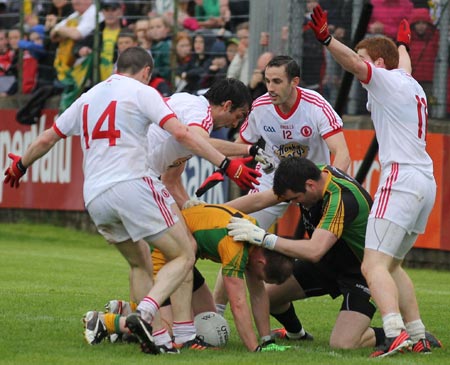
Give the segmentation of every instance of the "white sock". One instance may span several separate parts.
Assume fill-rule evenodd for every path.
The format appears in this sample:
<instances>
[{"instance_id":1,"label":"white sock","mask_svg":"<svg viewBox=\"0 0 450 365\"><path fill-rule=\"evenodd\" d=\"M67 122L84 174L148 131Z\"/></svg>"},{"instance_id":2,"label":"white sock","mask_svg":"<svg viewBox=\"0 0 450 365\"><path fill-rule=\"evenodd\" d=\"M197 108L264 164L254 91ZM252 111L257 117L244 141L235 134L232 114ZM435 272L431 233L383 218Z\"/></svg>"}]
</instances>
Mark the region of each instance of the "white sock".
<instances>
[{"instance_id":1,"label":"white sock","mask_svg":"<svg viewBox=\"0 0 450 365\"><path fill-rule=\"evenodd\" d=\"M390 313L381 318L383 322L383 327L386 337L392 338L393 337L397 337L405 327L401 316L400 313Z\"/></svg>"},{"instance_id":2,"label":"white sock","mask_svg":"<svg viewBox=\"0 0 450 365\"><path fill-rule=\"evenodd\" d=\"M215 305L216 307L216 312L222 316L223 316L226 309L226 304L217 304Z\"/></svg>"},{"instance_id":3,"label":"white sock","mask_svg":"<svg viewBox=\"0 0 450 365\"><path fill-rule=\"evenodd\" d=\"M152 335L154 338L155 344L158 346L164 345L169 349L173 347L172 341L167 329L164 328L159 331L153 333Z\"/></svg>"},{"instance_id":4,"label":"white sock","mask_svg":"<svg viewBox=\"0 0 450 365\"><path fill-rule=\"evenodd\" d=\"M188 322L173 322L172 329L173 334L174 338L174 342L177 344L182 344L188 341L193 340L196 336L196 331L193 320Z\"/></svg>"},{"instance_id":5,"label":"white sock","mask_svg":"<svg viewBox=\"0 0 450 365\"><path fill-rule=\"evenodd\" d=\"M305 335L306 333L304 329L302 328L300 332L296 333L293 333L286 331L287 337L290 339L299 339Z\"/></svg>"},{"instance_id":6,"label":"white sock","mask_svg":"<svg viewBox=\"0 0 450 365\"><path fill-rule=\"evenodd\" d=\"M417 319L419 320L412 321L405 324L406 329L411 339L414 343L418 342L421 339L425 338L425 327L421 319Z\"/></svg>"},{"instance_id":7,"label":"white sock","mask_svg":"<svg viewBox=\"0 0 450 365\"><path fill-rule=\"evenodd\" d=\"M153 317L154 317L159 308L159 306L157 302L150 297L146 296L142 300L137 307L137 311L139 311L142 319L143 319L149 323L153 322Z\"/></svg>"}]
</instances>

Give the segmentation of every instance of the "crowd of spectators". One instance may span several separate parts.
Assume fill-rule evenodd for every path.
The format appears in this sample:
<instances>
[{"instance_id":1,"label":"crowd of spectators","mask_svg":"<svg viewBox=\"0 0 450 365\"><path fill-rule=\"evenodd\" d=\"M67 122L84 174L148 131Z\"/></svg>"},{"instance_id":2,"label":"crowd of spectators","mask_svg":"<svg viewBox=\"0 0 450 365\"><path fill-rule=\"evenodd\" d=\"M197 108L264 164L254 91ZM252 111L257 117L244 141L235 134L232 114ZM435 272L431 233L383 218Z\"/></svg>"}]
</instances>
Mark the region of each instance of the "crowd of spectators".
<instances>
[{"instance_id":1,"label":"crowd of spectators","mask_svg":"<svg viewBox=\"0 0 450 365\"><path fill-rule=\"evenodd\" d=\"M114 70L114 65L119 53L128 47L139 45L153 55L155 66L151 83L165 96L177 92L201 93L219 78L235 77L247 84L256 98L265 91L262 70L269 56L268 38L261 35L261 45L265 46L258 62L253 71L249 66L249 0L178 0L178 9L174 9L174 1L168 0L138 1L100 0L100 12L96 15L95 0L22 0L25 16L24 33L18 26L18 1L0 0L0 97L7 97L18 92L40 94L44 90L51 95L61 93L61 112L81 93L99 81L106 79ZM394 37L401 18L410 20L412 32L411 54L414 76L423 86L432 104L433 100L433 75L439 40L438 19L439 12L433 1L391 0L371 0L374 7L366 37L378 34ZM312 8L319 3L329 12L329 29L337 39L348 43L350 39L352 0L307 0L303 25L302 79L301 86L316 90L334 104L343 72L314 39L313 33L307 26ZM18 86L19 74L23 83ZM93 37L97 28L99 37Z\"/></svg>"}]
</instances>

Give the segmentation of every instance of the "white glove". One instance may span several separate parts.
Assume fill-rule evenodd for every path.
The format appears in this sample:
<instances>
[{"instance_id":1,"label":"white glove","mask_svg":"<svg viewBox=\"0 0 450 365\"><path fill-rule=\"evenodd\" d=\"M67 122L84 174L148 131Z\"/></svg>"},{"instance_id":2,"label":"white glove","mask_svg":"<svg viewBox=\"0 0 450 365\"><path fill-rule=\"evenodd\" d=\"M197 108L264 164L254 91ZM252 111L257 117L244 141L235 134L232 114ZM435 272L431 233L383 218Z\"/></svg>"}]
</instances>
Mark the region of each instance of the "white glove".
<instances>
[{"instance_id":1,"label":"white glove","mask_svg":"<svg viewBox=\"0 0 450 365\"><path fill-rule=\"evenodd\" d=\"M249 154L253 156L255 160L255 161L259 162L262 166L262 170L266 173L268 174L274 171L276 164L275 159L271 156L270 156L261 148L256 145L252 145L249 149Z\"/></svg>"},{"instance_id":2,"label":"white glove","mask_svg":"<svg viewBox=\"0 0 450 365\"><path fill-rule=\"evenodd\" d=\"M182 209L182 210L193 207L199 205L205 205L206 203L205 201L194 198L193 198L189 200L188 200L183 204Z\"/></svg>"},{"instance_id":3,"label":"white glove","mask_svg":"<svg viewBox=\"0 0 450 365\"><path fill-rule=\"evenodd\" d=\"M248 220L243 218L232 217L229 224L227 226L228 231L229 229L228 235L232 237L236 241L244 241L269 249L273 250L275 246L276 241L278 237L275 235L266 233L264 229L260 228Z\"/></svg>"}]
</instances>

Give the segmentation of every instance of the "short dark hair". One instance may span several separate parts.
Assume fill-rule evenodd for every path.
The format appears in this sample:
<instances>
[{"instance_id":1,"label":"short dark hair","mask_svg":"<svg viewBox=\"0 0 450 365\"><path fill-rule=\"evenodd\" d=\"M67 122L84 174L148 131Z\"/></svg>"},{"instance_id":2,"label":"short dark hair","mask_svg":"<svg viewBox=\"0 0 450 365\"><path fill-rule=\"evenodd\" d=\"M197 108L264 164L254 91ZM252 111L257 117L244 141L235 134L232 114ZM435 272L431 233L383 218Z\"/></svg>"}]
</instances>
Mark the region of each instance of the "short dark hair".
<instances>
[{"instance_id":1,"label":"short dark hair","mask_svg":"<svg viewBox=\"0 0 450 365\"><path fill-rule=\"evenodd\" d=\"M297 193L306 191L305 182L310 179L316 181L320 180L321 170L312 161L302 157L288 157L283 159L282 159L275 172L273 183L273 193L279 197L283 196L287 190L290 190Z\"/></svg>"},{"instance_id":2,"label":"short dark hair","mask_svg":"<svg viewBox=\"0 0 450 365\"><path fill-rule=\"evenodd\" d=\"M227 78L221 79L213 83L204 96L209 101L211 105L220 105L224 102L228 100L232 100L232 106L231 111L241 107L248 106L250 109L252 102L252 98L250 93L247 87L244 83L239 80L232 78Z\"/></svg>"},{"instance_id":3,"label":"short dark hair","mask_svg":"<svg viewBox=\"0 0 450 365\"><path fill-rule=\"evenodd\" d=\"M148 66L153 70L153 59L151 55L144 49L140 47L130 47L124 51L120 54L117 63L117 69L118 73L125 73L133 75L136 74L144 68Z\"/></svg>"},{"instance_id":4,"label":"short dark hair","mask_svg":"<svg viewBox=\"0 0 450 365\"><path fill-rule=\"evenodd\" d=\"M294 265L294 259L278 252L272 251L267 249L263 249L263 254L266 260L266 264L264 268L264 272L266 277L266 280L271 283L280 284L284 283L292 274Z\"/></svg>"},{"instance_id":5,"label":"short dark hair","mask_svg":"<svg viewBox=\"0 0 450 365\"><path fill-rule=\"evenodd\" d=\"M287 77L290 82L294 77L300 77L301 73L300 72L300 68L298 64L292 57L285 55L278 55L274 57L268 62L268 63L265 69L269 68L270 67L279 67L284 66Z\"/></svg>"},{"instance_id":6,"label":"short dark hair","mask_svg":"<svg viewBox=\"0 0 450 365\"><path fill-rule=\"evenodd\" d=\"M130 38L135 42L139 41L138 40L136 34L131 31L131 30L127 28L122 28L124 29L121 29L117 37L118 39L121 38Z\"/></svg>"}]
</instances>

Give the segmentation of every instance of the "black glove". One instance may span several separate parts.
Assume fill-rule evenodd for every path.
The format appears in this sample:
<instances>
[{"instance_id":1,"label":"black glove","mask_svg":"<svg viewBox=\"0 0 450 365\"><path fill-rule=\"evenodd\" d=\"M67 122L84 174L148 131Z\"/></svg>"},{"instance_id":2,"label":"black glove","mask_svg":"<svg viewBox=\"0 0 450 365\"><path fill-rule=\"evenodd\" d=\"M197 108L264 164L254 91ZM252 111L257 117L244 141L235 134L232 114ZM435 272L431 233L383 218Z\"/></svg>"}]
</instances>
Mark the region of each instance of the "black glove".
<instances>
[{"instance_id":1,"label":"black glove","mask_svg":"<svg viewBox=\"0 0 450 365\"><path fill-rule=\"evenodd\" d=\"M255 161L259 162L261 164L262 168L263 171L268 174L274 171L276 163L273 157L269 156L265 151L264 149L256 145L252 145L249 149L249 154L254 157Z\"/></svg>"}]
</instances>

